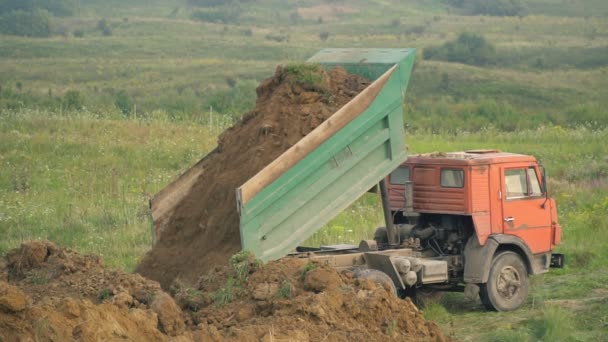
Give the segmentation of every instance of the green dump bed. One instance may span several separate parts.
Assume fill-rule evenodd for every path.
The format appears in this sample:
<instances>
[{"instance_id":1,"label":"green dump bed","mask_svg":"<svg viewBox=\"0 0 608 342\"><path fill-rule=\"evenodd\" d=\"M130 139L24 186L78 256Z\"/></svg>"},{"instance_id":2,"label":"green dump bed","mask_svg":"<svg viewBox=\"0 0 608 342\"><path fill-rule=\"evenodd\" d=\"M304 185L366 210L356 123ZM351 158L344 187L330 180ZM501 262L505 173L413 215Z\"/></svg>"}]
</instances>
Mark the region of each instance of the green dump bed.
<instances>
[{"instance_id":1,"label":"green dump bed","mask_svg":"<svg viewBox=\"0 0 608 342\"><path fill-rule=\"evenodd\" d=\"M402 103L415 59L415 49L323 49L307 61L320 64L328 70L340 65L351 73L358 74L374 82L322 124L261 171L237 189L237 203L240 216L241 243L244 250L252 251L259 258L265 261L281 258L291 251L385 177L407 159L404 139Z\"/></svg>"}]
</instances>

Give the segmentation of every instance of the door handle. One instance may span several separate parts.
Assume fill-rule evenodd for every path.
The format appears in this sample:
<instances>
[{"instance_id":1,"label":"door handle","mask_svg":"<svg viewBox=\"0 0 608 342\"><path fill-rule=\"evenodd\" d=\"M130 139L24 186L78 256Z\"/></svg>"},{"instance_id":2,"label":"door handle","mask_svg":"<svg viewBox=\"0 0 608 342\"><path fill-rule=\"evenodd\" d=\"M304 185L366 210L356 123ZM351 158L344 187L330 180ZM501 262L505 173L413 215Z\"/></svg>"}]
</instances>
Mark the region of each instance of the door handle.
<instances>
[{"instance_id":1,"label":"door handle","mask_svg":"<svg viewBox=\"0 0 608 342\"><path fill-rule=\"evenodd\" d=\"M503 221L508 222L513 222L515 219L512 217L508 217L503 219L505 220Z\"/></svg>"}]
</instances>

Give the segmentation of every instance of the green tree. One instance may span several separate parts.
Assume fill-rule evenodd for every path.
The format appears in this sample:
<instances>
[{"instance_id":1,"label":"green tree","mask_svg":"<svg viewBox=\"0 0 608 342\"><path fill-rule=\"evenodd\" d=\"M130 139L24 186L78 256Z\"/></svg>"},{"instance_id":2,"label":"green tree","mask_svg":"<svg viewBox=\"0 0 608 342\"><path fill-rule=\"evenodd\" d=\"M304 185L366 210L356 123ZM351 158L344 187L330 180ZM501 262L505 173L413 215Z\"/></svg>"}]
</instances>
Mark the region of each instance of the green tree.
<instances>
[{"instance_id":1,"label":"green tree","mask_svg":"<svg viewBox=\"0 0 608 342\"><path fill-rule=\"evenodd\" d=\"M483 36L466 32L460 34L456 41L447 42L441 46L426 48L423 53L423 57L428 60L443 60L451 62L456 62L473 65L486 65L495 63L496 59L496 51L494 46L486 40Z\"/></svg>"},{"instance_id":2,"label":"green tree","mask_svg":"<svg viewBox=\"0 0 608 342\"><path fill-rule=\"evenodd\" d=\"M39 9L36 9L30 12L21 10L14 10L0 16L0 33L11 35L34 37L49 37L51 34L51 28L50 15L48 11Z\"/></svg>"},{"instance_id":3,"label":"green tree","mask_svg":"<svg viewBox=\"0 0 608 342\"><path fill-rule=\"evenodd\" d=\"M29 12L39 9L47 10L54 15L59 16L70 16L74 14L74 9L77 8L77 0L0 0L0 14L5 14L17 10Z\"/></svg>"}]
</instances>

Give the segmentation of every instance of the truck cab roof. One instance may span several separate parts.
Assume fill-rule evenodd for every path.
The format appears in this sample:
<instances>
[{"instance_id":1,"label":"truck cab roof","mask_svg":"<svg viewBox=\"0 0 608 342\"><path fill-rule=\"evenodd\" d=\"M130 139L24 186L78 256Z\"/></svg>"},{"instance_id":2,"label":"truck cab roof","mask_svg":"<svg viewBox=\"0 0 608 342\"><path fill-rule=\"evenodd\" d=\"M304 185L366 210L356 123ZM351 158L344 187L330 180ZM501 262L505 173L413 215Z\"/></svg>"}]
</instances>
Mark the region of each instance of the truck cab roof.
<instances>
[{"instance_id":1,"label":"truck cab roof","mask_svg":"<svg viewBox=\"0 0 608 342\"><path fill-rule=\"evenodd\" d=\"M534 157L527 155L503 152L499 150L465 150L467 151L455 152L447 152L449 153L439 152L413 155L409 156L407 160L404 164L423 164L446 165L483 165L503 163L522 162L537 162Z\"/></svg>"}]
</instances>

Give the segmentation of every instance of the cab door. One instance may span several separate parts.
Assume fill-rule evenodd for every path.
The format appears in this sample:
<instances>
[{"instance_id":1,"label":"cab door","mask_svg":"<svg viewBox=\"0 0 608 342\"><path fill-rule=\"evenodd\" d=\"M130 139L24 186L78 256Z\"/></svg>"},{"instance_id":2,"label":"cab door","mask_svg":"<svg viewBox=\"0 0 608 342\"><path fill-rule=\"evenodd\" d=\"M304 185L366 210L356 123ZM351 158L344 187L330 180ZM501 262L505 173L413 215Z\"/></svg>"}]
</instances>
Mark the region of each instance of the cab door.
<instances>
[{"instance_id":1,"label":"cab door","mask_svg":"<svg viewBox=\"0 0 608 342\"><path fill-rule=\"evenodd\" d=\"M501 197L502 203L503 233L520 237L528 246L533 254L550 251L551 247L551 209L544 192L540 185L540 173L537 165L523 165L505 167L501 169L502 186Z\"/></svg>"}]
</instances>

